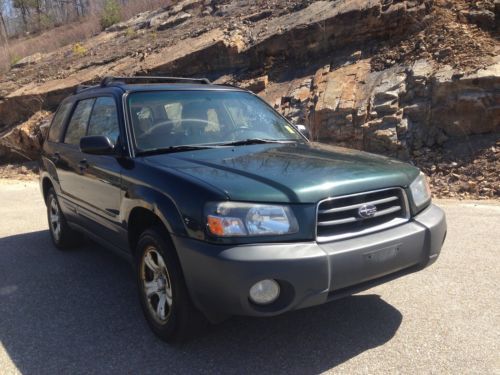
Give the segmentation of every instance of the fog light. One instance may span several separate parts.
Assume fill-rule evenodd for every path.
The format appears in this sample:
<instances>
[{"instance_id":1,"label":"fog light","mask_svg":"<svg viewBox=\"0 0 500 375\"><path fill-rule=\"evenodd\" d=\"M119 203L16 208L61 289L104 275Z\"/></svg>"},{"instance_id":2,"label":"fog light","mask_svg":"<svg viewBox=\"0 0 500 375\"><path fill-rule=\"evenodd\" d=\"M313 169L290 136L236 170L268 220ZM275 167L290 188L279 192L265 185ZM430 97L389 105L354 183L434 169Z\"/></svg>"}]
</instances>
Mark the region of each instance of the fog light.
<instances>
[{"instance_id":1,"label":"fog light","mask_svg":"<svg viewBox=\"0 0 500 375\"><path fill-rule=\"evenodd\" d=\"M269 279L265 279L258 282L251 287L249 294L250 300L255 303L263 305L273 303L278 297L280 292L280 288L278 283L274 280Z\"/></svg>"}]
</instances>

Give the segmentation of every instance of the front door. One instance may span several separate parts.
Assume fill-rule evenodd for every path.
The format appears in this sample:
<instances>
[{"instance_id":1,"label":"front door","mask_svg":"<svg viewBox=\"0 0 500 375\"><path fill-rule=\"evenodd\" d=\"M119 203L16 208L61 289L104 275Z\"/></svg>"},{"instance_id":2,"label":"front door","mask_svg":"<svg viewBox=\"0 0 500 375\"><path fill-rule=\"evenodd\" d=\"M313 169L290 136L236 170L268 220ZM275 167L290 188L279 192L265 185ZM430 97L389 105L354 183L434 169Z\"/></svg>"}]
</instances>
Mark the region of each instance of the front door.
<instances>
[{"instance_id":1,"label":"front door","mask_svg":"<svg viewBox=\"0 0 500 375\"><path fill-rule=\"evenodd\" d=\"M85 222L85 226L90 227L101 237L116 246L122 247L118 240L124 237L119 232L121 228L120 224L121 180L121 167L118 156L112 155L93 155L81 153L78 163L80 183L84 188L80 193L80 199L82 203L80 210L80 214ZM120 139L120 134L117 109L114 97L98 97L95 102L89 121L86 135L91 136L103 135L109 138L113 144L117 145Z\"/></svg>"}]
</instances>

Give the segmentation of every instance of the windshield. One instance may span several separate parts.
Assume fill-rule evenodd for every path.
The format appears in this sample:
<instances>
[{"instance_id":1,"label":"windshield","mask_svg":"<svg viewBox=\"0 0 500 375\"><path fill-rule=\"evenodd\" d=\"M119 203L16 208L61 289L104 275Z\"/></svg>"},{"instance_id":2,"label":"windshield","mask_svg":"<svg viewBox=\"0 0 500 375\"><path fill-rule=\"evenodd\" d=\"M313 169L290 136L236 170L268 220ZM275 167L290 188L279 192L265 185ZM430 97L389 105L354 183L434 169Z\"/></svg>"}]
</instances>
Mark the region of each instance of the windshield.
<instances>
[{"instance_id":1,"label":"windshield","mask_svg":"<svg viewBox=\"0 0 500 375\"><path fill-rule=\"evenodd\" d=\"M158 149L166 149L181 146L212 145L221 145L250 140L271 141L295 141L303 139L295 129L272 109L259 99L250 93L230 91L156 91L154 92L137 92L129 95L128 103L136 147L141 152L145 152Z\"/></svg>"}]
</instances>

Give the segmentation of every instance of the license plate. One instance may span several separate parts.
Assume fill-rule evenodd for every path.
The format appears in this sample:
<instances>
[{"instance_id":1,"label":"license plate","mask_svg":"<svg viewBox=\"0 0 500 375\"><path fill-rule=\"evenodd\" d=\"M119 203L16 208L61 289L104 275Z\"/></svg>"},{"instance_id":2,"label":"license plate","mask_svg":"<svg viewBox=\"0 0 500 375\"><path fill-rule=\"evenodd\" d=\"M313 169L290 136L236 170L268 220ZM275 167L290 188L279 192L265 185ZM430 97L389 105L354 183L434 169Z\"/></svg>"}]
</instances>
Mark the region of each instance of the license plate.
<instances>
[{"instance_id":1,"label":"license plate","mask_svg":"<svg viewBox=\"0 0 500 375\"><path fill-rule=\"evenodd\" d=\"M364 259L368 262L377 263L381 263L386 262L396 257L399 252L401 244L397 244L392 246L368 252L363 254Z\"/></svg>"}]
</instances>

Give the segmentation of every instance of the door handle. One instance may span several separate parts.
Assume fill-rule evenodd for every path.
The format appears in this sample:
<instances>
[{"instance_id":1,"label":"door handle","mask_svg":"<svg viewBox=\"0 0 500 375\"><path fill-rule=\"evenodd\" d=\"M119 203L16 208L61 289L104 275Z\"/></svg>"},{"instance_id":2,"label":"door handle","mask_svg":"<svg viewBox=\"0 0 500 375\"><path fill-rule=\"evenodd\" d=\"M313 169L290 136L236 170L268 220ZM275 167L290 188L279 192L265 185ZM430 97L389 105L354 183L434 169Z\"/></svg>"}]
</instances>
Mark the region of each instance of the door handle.
<instances>
[{"instance_id":1,"label":"door handle","mask_svg":"<svg viewBox=\"0 0 500 375\"><path fill-rule=\"evenodd\" d=\"M83 173L87 168L88 170L89 165L86 159L82 159L81 161L80 159L79 166L80 172Z\"/></svg>"}]
</instances>

